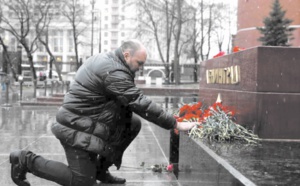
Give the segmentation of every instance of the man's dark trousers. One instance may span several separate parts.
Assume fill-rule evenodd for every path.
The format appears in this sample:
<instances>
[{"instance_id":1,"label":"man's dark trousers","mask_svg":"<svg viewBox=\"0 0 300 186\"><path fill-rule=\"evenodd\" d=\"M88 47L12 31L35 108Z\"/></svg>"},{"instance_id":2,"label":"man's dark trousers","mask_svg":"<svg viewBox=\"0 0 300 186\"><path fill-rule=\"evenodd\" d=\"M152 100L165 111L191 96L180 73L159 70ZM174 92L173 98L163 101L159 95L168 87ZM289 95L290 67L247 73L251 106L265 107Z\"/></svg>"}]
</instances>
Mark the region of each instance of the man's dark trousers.
<instances>
[{"instance_id":1,"label":"man's dark trousers","mask_svg":"<svg viewBox=\"0 0 300 186\"><path fill-rule=\"evenodd\" d=\"M23 151L21 155L20 160L22 164L26 166L31 173L37 176L48 180L53 181L61 185L68 186L91 186L95 185L96 181L97 174L102 171L105 171L114 163L105 161L105 158L100 158L100 167L99 164L99 158L97 162L97 154L93 153L80 149L75 148L67 145L62 142L61 143L64 148L66 156L69 166L66 165L60 162L55 161L46 159L29 151ZM135 138L138 134L141 128L141 120L136 116L134 115L130 118L126 119L122 121L123 128L120 140L116 148L119 152L119 157L115 157L121 160L123 153L130 144Z\"/></svg>"}]
</instances>

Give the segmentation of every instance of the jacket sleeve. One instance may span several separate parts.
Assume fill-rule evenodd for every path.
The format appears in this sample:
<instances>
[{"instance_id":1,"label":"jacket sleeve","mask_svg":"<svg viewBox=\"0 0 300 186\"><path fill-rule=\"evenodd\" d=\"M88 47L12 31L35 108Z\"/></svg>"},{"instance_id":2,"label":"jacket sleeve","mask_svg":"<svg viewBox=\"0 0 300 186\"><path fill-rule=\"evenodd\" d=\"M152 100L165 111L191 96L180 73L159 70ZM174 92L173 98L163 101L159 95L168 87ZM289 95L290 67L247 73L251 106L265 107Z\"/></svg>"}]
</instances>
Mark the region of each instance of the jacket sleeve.
<instances>
[{"instance_id":1,"label":"jacket sleeve","mask_svg":"<svg viewBox=\"0 0 300 186\"><path fill-rule=\"evenodd\" d=\"M110 94L115 96L124 106L128 106L131 110L145 119L156 124L161 127L166 129L170 129L174 128L176 121L172 115L165 111L155 103L142 94L142 91L136 87L131 77L127 72L120 70L109 73L105 79L105 84L106 90L105 90L108 95Z\"/></svg>"}]
</instances>

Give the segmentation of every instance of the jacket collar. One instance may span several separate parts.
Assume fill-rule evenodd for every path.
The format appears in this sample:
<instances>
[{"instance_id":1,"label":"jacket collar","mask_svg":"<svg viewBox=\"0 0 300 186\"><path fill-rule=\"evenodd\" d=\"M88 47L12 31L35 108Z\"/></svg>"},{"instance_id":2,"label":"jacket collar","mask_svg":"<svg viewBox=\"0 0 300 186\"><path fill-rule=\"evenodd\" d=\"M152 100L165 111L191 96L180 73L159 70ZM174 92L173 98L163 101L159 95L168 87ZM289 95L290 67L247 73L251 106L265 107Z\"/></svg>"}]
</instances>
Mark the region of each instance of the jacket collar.
<instances>
[{"instance_id":1,"label":"jacket collar","mask_svg":"<svg viewBox=\"0 0 300 186\"><path fill-rule=\"evenodd\" d=\"M115 54L121 62L122 62L126 65L127 65L123 54L121 48L117 48L115 51Z\"/></svg>"},{"instance_id":2,"label":"jacket collar","mask_svg":"<svg viewBox=\"0 0 300 186\"><path fill-rule=\"evenodd\" d=\"M135 77L135 73L132 72L130 70L129 66L128 65L125 60L123 53L120 47L118 48L114 51L114 52L117 57L119 60L119 61L123 63L124 65L129 71L129 73L130 71L133 77Z\"/></svg>"}]
</instances>

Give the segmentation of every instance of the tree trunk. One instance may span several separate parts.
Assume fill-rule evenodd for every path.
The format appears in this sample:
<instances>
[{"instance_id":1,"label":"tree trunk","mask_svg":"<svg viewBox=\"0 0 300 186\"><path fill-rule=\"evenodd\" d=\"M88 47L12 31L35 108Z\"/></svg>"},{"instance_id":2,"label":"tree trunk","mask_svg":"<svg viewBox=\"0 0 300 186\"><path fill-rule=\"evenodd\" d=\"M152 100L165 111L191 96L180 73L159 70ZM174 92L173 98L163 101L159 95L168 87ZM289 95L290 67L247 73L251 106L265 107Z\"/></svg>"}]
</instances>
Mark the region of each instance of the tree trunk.
<instances>
[{"instance_id":1,"label":"tree trunk","mask_svg":"<svg viewBox=\"0 0 300 186\"><path fill-rule=\"evenodd\" d=\"M3 73L4 71L7 75L8 73L8 65L9 65L11 70L13 74L14 79L17 81L18 81L18 79L16 73L10 60L9 54L8 53L6 45L4 44L2 39L0 36L0 41L3 49L2 53L3 61Z\"/></svg>"},{"instance_id":2,"label":"tree trunk","mask_svg":"<svg viewBox=\"0 0 300 186\"><path fill-rule=\"evenodd\" d=\"M175 51L174 60L174 70L175 80L175 84L178 85L180 84L180 74L179 57L179 44L181 32L182 23L181 12L181 0L177 0L177 14L178 12L177 27L178 27L177 29L175 41L175 48L174 53Z\"/></svg>"}]
</instances>

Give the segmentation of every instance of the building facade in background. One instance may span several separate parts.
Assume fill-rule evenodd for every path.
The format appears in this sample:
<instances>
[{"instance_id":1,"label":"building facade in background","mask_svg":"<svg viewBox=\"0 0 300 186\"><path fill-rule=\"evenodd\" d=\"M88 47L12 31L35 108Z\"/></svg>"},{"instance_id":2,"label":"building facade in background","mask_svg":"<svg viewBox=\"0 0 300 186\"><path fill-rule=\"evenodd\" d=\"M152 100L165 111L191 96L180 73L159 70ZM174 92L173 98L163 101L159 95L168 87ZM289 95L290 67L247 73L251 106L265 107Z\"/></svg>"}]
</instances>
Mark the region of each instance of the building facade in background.
<instances>
[{"instance_id":1,"label":"building facade in background","mask_svg":"<svg viewBox=\"0 0 300 186\"><path fill-rule=\"evenodd\" d=\"M255 28L264 26L263 21L265 17L269 16L270 11L271 11L274 0L238 0L237 25L237 33L235 37L233 42L235 46L246 48L256 47L257 46L261 46L260 40L259 42L258 39L261 35L259 31ZM294 21L289 26L295 28L293 35L294 39L290 42L291 46L296 46L296 47L300 46L300 0L279 0L282 7L282 9L286 11L285 17Z\"/></svg>"},{"instance_id":2,"label":"building facade in background","mask_svg":"<svg viewBox=\"0 0 300 186\"><path fill-rule=\"evenodd\" d=\"M100 42L101 44L101 52L105 52L112 51L118 48L124 40L130 38L133 25L129 23L128 19L126 19L127 11L126 5L125 4L125 0L102 0L99 5L101 16L101 26L100 30L101 34L101 37L98 43Z\"/></svg>"},{"instance_id":3,"label":"building facade in background","mask_svg":"<svg viewBox=\"0 0 300 186\"><path fill-rule=\"evenodd\" d=\"M80 61L84 62L92 55L102 52L107 52L112 51L121 45L123 41L132 38L138 38L145 44L148 50L148 56L147 65L150 66L148 71L154 74L154 68L158 74L164 76L164 67L158 49L157 44L151 29L148 32L140 34L138 32L142 26L137 20L138 16L144 16L145 12L139 12L137 3L141 1L125 0L95 0L83 1L73 0L83 5L84 9L83 17L85 21L80 23L77 28L82 29L79 39L78 53ZM77 68L75 50L73 38L73 31L70 22L62 16L63 8L53 7L58 11L49 28L49 45L52 52L58 63L63 76L71 72L75 72ZM35 64L44 66L45 70L49 69L49 65L50 57L42 45L38 43L37 48L33 53L33 60ZM192 72L186 72L182 65L189 65L192 70L194 62L186 53L181 53L180 57L181 71L182 76L190 76L187 78L192 78ZM17 51L19 44L12 34L2 31L1 35L4 39L7 46L10 51ZM165 21L160 16L161 7L149 1L150 5L151 11L161 22ZM182 29L181 38L189 37L188 33L192 31L192 22L185 24ZM174 42L170 47L170 57L169 64L171 64L174 57ZM24 64L29 63L26 54L23 48L22 59ZM162 23L159 28L163 31L165 28ZM211 56L215 53L212 51L218 48L212 47ZM184 1L186 6L188 6L187 1ZM35 33L34 27L31 34ZM163 35L158 39L163 40ZM56 70L54 64L52 69ZM164 42L162 47L166 47ZM140 75L145 75L148 73L143 73ZM173 34L171 39L174 40Z\"/></svg>"}]
</instances>

